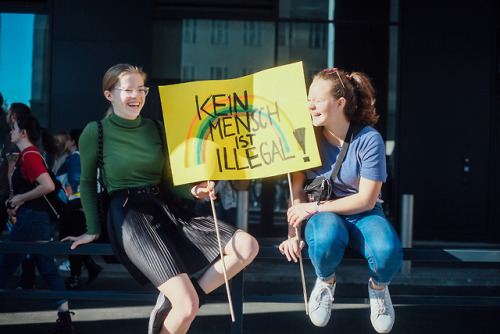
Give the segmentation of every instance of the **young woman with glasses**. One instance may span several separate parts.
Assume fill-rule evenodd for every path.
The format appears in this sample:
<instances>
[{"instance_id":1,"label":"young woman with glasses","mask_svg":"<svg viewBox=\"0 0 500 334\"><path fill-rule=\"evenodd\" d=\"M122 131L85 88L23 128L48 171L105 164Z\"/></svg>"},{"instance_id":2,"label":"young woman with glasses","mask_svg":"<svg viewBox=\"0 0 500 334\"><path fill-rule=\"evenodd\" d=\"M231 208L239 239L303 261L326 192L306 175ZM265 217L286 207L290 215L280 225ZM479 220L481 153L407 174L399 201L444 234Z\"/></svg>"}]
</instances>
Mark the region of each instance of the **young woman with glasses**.
<instances>
[{"instance_id":1,"label":"young woman with glasses","mask_svg":"<svg viewBox=\"0 0 500 334\"><path fill-rule=\"evenodd\" d=\"M309 248L309 254L317 275L317 279L309 301L309 317L316 326L324 326L329 322L335 287L335 272L347 247L355 249L367 259L370 278L368 284L371 308L371 323L378 333L388 333L392 328L395 317L388 289L388 285L399 269L402 262L402 249L398 236L382 211L381 188L387 177L384 142L381 136L373 127L378 119L375 109L375 93L369 79L364 73L356 72L351 74L335 69L327 69L315 75L309 90L308 105L313 124L318 132L317 139L323 165L304 172L294 173L292 185L294 202L290 207L287 214L289 225L288 239L282 243L279 248L289 261L296 261L305 243L296 239L295 230L305 223L305 239ZM309 202L304 189L307 180L323 177L329 180L344 141L348 140L347 134L350 127L359 129L359 133L351 141L337 177L331 185L333 193L327 200Z\"/></svg>"},{"instance_id":2,"label":"young woman with glasses","mask_svg":"<svg viewBox=\"0 0 500 334\"><path fill-rule=\"evenodd\" d=\"M203 182L194 186L173 188L163 125L156 127L155 122L140 116L148 91L145 85L146 74L139 68L126 64L118 64L108 69L103 80L103 91L106 98L111 104L111 115L102 121L103 155L103 181L111 197L108 212L108 234L116 255L140 283L152 282L160 291L156 306L151 313L148 333L186 333L208 293L224 283L223 266L220 257L213 217L202 217L175 204L174 195L197 199L207 197L214 197L214 183ZM72 248L98 239L103 230L99 223L97 187L98 145L99 128L96 122L87 125L80 138L80 150L82 165L80 192L87 223L87 233L77 237L69 237L62 240L73 241ZM227 277L232 277L252 261L258 251L258 244L252 236L227 224L220 223L220 236L222 241Z\"/></svg>"}]
</instances>

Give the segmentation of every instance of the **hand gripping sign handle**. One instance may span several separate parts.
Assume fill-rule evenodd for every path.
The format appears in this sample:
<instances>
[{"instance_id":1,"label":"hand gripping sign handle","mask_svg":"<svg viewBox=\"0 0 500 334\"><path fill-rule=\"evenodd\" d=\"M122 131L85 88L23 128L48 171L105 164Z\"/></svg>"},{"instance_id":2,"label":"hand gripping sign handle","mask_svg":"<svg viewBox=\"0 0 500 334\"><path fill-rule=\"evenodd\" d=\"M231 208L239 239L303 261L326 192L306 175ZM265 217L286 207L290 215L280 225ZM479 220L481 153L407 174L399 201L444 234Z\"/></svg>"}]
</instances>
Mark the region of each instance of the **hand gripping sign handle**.
<instances>
[{"instance_id":1,"label":"hand gripping sign handle","mask_svg":"<svg viewBox=\"0 0 500 334\"><path fill-rule=\"evenodd\" d=\"M235 322L235 317L233 308L231 295L229 285L224 258L221 242L218 223L217 219L215 206L214 201L212 198L210 198L215 227L219 249L220 254L223 267L223 271L226 289L230 310L230 311L232 322ZM207 181L207 184L210 184L210 181Z\"/></svg>"},{"instance_id":2,"label":"hand gripping sign handle","mask_svg":"<svg viewBox=\"0 0 500 334\"><path fill-rule=\"evenodd\" d=\"M307 315L308 313L308 306L307 295L305 279L303 266L303 262L301 254L300 254L299 258L299 262L301 274L303 292L305 305L305 311ZM291 178L290 173L287 174L290 193L290 200L293 206L294 201L293 196ZM300 248L300 233L297 227L295 227L295 229L296 239Z\"/></svg>"}]
</instances>

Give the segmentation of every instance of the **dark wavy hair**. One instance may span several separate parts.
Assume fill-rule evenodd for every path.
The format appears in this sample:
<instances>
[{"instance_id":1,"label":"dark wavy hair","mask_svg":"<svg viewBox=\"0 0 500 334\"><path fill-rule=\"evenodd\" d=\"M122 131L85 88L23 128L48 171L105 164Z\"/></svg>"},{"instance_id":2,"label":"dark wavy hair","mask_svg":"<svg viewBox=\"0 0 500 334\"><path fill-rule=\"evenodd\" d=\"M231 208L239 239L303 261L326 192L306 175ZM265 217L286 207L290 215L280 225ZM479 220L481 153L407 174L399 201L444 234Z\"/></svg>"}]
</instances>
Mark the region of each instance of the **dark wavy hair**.
<instances>
[{"instance_id":1,"label":"dark wavy hair","mask_svg":"<svg viewBox=\"0 0 500 334\"><path fill-rule=\"evenodd\" d=\"M12 103L9 108L9 109L11 112L11 117L14 115L16 115L16 117L21 116L19 115L31 114L31 110L30 109L26 104L17 102L19 103Z\"/></svg>"},{"instance_id":2,"label":"dark wavy hair","mask_svg":"<svg viewBox=\"0 0 500 334\"><path fill-rule=\"evenodd\" d=\"M325 80L331 83L331 94L337 99L344 97L346 101L344 112L347 119L351 122L364 126L368 125L373 126L377 123L379 116L376 112L375 103L375 90L369 78L365 73L359 72L353 72L350 74L342 70L330 69L332 70L324 70L314 75L313 80L320 79Z\"/></svg>"},{"instance_id":3,"label":"dark wavy hair","mask_svg":"<svg viewBox=\"0 0 500 334\"><path fill-rule=\"evenodd\" d=\"M40 126L40 124L36 117L35 117L30 114L17 114L16 122L20 130L25 130L27 134L29 140L33 145L37 145L38 140L41 138L43 147L47 154L54 156L58 153L58 149L55 138L51 134L48 130Z\"/></svg>"}]
</instances>

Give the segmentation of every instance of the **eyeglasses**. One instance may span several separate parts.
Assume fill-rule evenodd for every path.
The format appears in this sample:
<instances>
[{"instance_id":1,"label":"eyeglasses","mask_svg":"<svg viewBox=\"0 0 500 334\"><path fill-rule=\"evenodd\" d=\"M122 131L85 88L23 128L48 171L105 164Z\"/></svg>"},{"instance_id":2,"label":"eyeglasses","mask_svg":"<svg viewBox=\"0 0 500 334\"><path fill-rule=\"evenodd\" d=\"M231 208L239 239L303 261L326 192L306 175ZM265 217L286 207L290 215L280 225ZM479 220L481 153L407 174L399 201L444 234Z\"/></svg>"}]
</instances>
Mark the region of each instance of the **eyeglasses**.
<instances>
[{"instance_id":1,"label":"eyeglasses","mask_svg":"<svg viewBox=\"0 0 500 334\"><path fill-rule=\"evenodd\" d=\"M128 96L132 96L136 91L138 96L147 96L149 91L149 87L141 87L137 89L129 88L116 87L113 89L116 89L126 93Z\"/></svg>"},{"instance_id":2,"label":"eyeglasses","mask_svg":"<svg viewBox=\"0 0 500 334\"><path fill-rule=\"evenodd\" d=\"M330 69L325 69L321 72L323 73L323 72L327 74L332 74L336 73L343 88L344 93L343 95L345 98L346 92L346 88L340 76L338 68L334 68Z\"/></svg>"}]
</instances>

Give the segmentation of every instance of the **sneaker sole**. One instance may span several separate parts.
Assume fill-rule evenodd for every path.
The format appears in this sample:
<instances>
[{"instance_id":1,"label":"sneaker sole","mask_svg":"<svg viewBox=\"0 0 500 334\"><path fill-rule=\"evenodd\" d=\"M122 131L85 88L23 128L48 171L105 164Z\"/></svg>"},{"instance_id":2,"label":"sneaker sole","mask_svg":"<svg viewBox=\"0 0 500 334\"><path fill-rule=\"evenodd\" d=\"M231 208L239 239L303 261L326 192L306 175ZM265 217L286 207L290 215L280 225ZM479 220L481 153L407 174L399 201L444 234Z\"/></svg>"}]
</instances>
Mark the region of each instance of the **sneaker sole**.
<instances>
[{"instance_id":1,"label":"sneaker sole","mask_svg":"<svg viewBox=\"0 0 500 334\"><path fill-rule=\"evenodd\" d=\"M159 293L155 306L151 312L149 320L148 329L148 334L157 334L153 332L153 326L155 322L158 312L162 306L165 301L165 296L162 294L164 293Z\"/></svg>"}]
</instances>

